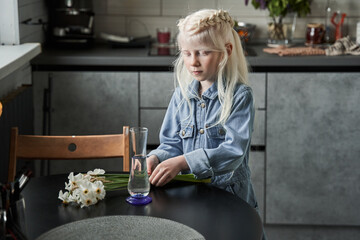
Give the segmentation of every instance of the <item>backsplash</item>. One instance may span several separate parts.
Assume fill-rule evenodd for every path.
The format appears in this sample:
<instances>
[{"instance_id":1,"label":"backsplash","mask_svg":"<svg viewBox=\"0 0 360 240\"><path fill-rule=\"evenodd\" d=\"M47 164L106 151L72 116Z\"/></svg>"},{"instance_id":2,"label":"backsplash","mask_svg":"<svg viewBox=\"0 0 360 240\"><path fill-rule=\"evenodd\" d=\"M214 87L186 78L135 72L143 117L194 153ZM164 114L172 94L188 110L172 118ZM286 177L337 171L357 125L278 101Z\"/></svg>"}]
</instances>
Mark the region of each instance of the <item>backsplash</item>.
<instances>
[{"instance_id":1,"label":"backsplash","mask_svg":"<svg viewBox=\"0 0 360 240\"><path fill-rule=\"evenodd\" d=\"M204 8L220 8L229 11L236 20L256 24L256 31L254 37L254 41L262 41L267 38L267 24L268 14L267 10L255 10L251 4L245 6L244 0L186 0L184 1L174 0L93 0L95 15L95 31L98 37L100 32L109 33L124 36L135 36L135 37L147 35L156 36L156 27L171 27L173 38L177 30L176 23L178 19L185 16L189 13ZM356 24L360 19L360 1L350 0L343 0L341 1L331 1L332 12L339 10L347 14L344 23L344 35L350 35L352 39L355 39L356 33ZM306 23L325 23L325 11L328 0L313 0L311 7L311 14L305 18L297 18L295 34L294 39L305 39Z\"/></svg>"}]
</instances>

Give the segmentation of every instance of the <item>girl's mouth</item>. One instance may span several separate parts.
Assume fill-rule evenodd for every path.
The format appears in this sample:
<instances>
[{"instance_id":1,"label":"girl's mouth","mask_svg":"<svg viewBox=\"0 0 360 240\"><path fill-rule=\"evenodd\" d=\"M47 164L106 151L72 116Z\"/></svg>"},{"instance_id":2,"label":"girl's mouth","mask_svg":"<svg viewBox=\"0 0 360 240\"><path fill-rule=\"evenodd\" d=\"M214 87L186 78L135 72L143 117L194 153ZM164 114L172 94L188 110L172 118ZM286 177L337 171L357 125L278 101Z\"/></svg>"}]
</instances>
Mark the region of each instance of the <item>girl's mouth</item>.
<instances>
[{"instance_id":1,"label":"girl's mouth","mask_svg":"<svg viewBox=\"0 0 360 240\"><path fill-rule=\"evenodd\" d=\"M202 73L202 71L193 71L194 76L195 75L198 75Z\"/></svg>"}]
</instances>

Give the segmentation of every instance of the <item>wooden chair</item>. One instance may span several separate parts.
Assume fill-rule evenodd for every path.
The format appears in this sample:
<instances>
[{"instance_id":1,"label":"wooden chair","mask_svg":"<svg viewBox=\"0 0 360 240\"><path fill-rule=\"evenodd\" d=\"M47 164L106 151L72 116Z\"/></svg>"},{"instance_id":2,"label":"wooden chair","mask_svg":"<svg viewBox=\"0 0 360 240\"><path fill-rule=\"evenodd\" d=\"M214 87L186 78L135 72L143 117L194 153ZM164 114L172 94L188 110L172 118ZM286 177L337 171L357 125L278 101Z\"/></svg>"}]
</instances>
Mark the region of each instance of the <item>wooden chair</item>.
<instances>
[{"instance_id":1,"label":"wooden chair","mask_svg":"<svg viewBox=\"0 0 360 240\"><path fill-rule=\"evenodd\" d=\"M71 136L50 136L28 135L19 135L17 126L11 129L10 150L9 158L8 179L9 182L14 181L16 172L16 164L18 159L46 159L50 160L59 159L67 159L71 160L82 159L112 158L119 157L123 157L123 171L129 171L130 167L129 146L129 127L124 125L122 134L106 135Z\"/></svg>"}]
</instances>

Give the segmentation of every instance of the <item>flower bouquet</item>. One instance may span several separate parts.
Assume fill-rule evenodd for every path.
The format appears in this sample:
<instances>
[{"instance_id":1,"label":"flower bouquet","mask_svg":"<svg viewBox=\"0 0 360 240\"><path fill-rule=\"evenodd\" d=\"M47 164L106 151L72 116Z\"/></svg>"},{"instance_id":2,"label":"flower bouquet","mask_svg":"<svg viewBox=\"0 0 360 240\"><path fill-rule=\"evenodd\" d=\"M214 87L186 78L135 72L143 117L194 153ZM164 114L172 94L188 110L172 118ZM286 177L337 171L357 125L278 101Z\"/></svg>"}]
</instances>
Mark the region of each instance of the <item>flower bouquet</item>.
<instances>
[{"instance_id":1,"label":"flower bouquet","mask_svg":"<svg viewBox=\"0 0 360 240\"><path fill-rule=\"evenodd\" d=\"M71 203L75 204L80 205L81 208L96 204L99 201L105 198L106 191L110 191L121 190L127 189L129 178L129 174L105 174L105 171L102 169L94 169L94 171L89 171L85 174L79 172L76 176L72 171L68 177L69 182L65 182L65 193L60 189L58 198L62 200L63 204L67 205ZM196 179L193 174L184 174L178 175L172 181L178 181L200 183L210 183L212 179Z\"/></svg>"},{"instance_id":2,"label":"flower bouquet","mask_svg":"<svg viewBox=\"0 0 360 240\"><path fill-rule=\"evenodd\" d=\"M268 10L271 20L268 24L268 32L269 36L268 40L268 44L274 44L278 43L281 45L286 45L290 44L295 30L296 20L296 16L300 17L304 17L311 13L311 9L310 7L312 0L251 0L251 3L255 9ZM249 0L245 0L245 5L248 5Z\"/></svg>"}]
</instances>

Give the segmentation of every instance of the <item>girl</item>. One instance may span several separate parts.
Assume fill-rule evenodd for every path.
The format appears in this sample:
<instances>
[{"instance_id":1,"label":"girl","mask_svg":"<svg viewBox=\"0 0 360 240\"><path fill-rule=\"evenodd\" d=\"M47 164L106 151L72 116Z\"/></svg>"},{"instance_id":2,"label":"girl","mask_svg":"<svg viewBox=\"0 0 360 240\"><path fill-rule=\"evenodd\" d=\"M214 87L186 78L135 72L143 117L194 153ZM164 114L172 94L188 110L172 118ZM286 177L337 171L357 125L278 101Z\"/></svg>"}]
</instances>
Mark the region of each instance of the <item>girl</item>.
<instances>
[{"instance_id":1,"label":"girl","mask_svg":"<svg viewBox=\"0 0 360 240\"><path fill-rule=\"evenodd\" d=\"M212 185L226 190L242 198L255 208L257 204L250 179L250 171L248 166L250 145L253 128L254 112L254 102L251 88L246 85L248 74L247 65L238 34L233 28L234 22L227 11L219 10L209 10L205 9L194 13L179 21L178 25L179 31L177 40L181 54L175 62L175 74L179 86L174 92L165 116L160 133L160 144L158 148L150 152L147 159L147 165L151 184L161 186L167 183L179 173L192 173L199 179L212 177Z\"/></svg>"}]
</instances>

